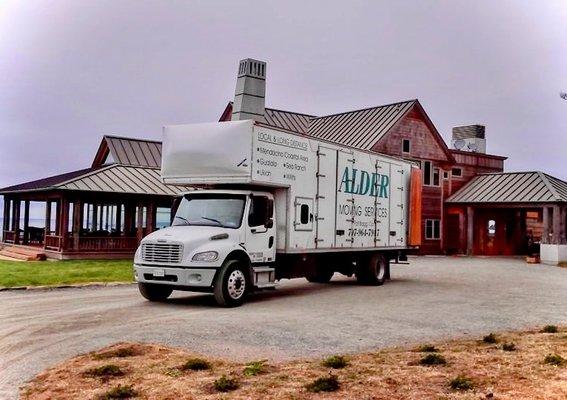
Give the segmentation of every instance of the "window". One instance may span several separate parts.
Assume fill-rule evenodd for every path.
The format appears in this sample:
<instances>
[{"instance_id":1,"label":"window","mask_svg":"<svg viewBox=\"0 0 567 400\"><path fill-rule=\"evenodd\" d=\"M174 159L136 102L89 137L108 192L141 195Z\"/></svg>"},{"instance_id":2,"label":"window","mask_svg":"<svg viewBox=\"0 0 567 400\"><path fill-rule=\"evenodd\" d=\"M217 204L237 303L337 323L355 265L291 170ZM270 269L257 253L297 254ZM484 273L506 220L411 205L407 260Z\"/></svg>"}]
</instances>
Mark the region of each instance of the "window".
<instances>
[{"instance_id":1,"label":"window","mask_svg":"<svg viewBox=\"0 0 567 400\"><path fill-rule=\"evenodd\" d=\"M402 152L405 153L410 153L410 147L411 149L410 143L410 139L403 139L402 142Z\"/></svg>"},{"instance_id":2,"label":"window","mask_svg":"<svg viewBox=\"0 0 567 400\"><path fill-rule=\"evenodd\" d=\"M445 180L449 178L449 173L446 171L444 171L443 174L443 179L445 179Z\"/></svg>"},{"instance_id":3,"label":"window","mask_svg":"<svg viewBox=\"0 0 567 400\"><path fill-rule=\"evenodd\" d=\"M433 171L433 185L435 186L439 186L440 184L440 171L438 168L434 168Z\"/></svg>"},{"instance_id":4,"label":"window","mask_svg":"<svg viewBox=\"0 0 567 400\"><path fill-rule=\"evenodd\" d=\"M219 226L227 228L240 228L245 202L245 197L238 195L210 194L190 194L185 195L178 208L173 221L172 226L179 226L189 225L202 226Z\"/></svg>"},{"instance_id":5,"label":"window","mask_svg":"<svg viewBox=\"0 0 567 400\"><path fill-rule=\"evenodd\" d=\"M496 225L495 220L490 220L489 219L487 228L488 232L488 236L490 237L494 237L496 233Z\"/></svg>"},{"instance_id":6,"label":"window","mask_svg":"<svg viewBox=\"0 0 567 400\"><path fill-rule=\"evenodd\" d=\"M308 224L309 222L309 206L306 204L302 204L300 210L300 223L303 224Z\"/></svg>"},{"instance_id":7,"label":"window","mask_svg":"<svg viewBox=\"0 0 567 400\"><path fill-rule=\"evenodd\" d=\"M455 177L462 177L462 169L460 168L452 168L452 176Z\"/></svg>"},{"instance_id":8,"label":"window","mask_svg":"<svg viewBox=\"0 0 567 400\"><path fill-rule=\"evenodd\" d=\"M273 208L273 203L268 197L264 196L253 196L251 202L250 211L248 219L249 227L253 227L262 226L266 225L268 221L272 216Z\"/></svg>"},{"instance_id":9,"label":"window","mask_svg":"<svg viewBox=\"0 0 567 400\"><path fill-rule=\"evenodd\" d=\"M422 163L423 177L423 184L426 185L431 185L432 179L432 165L431 161L423 161Z\"/></svg>"},{"instance_id":10,"label":"window","mask_svg":"<svg viewBox=\"0 0 567 400\"><path fill-rule=\"evenodd\" d=\"M426 219L425 224L425 238L429 240L439 240L440 238L440 220L436 219Z\"/></svg>"}]
</instances>

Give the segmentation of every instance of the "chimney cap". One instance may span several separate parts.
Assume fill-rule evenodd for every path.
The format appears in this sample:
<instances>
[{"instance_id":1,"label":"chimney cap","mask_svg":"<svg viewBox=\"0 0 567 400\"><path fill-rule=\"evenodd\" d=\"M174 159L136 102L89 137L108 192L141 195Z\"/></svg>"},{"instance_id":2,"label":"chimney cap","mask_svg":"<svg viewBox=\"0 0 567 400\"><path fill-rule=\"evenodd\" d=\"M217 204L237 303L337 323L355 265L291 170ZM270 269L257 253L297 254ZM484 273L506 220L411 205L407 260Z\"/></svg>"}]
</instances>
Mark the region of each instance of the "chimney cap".
<instances>
[{"instance_id":1,"label":"chimney cap","mask_svg":"<svg viewBox=\"0 0 567 400\"><path fill-rule=\"evenodd\" d=\"M238 77L249 76L262 79L266 79L266 62L250 58L242 59L239 64Z\"/></svg>"},{"instance_id":2,"label":"chimney cap","mask_svg":"<svg viewBox=\"0 0 567 400\"><path fill-rule=\"evenodd\" d=\"M475 124L473 125L468 125L453 127L452 130L452 135L453 139L461 139L474 138L485 139L485 125Z\"/></svg>"}]
</instances>

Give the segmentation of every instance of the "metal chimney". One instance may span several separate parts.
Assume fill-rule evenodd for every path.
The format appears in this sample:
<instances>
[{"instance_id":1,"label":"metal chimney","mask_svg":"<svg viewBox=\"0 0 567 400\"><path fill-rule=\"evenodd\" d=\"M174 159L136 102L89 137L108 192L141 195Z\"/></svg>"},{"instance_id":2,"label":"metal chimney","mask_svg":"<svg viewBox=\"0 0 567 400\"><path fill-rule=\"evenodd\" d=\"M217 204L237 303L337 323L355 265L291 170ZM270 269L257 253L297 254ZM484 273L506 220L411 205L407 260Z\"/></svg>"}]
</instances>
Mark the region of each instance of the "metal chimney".
<instances>
[{"instance_id":1,"label":"metal chimney","mask_svg":"<svg viewBox=\"0 0 567 400\"><path fill-rule=\"evenodd\" d=\"M250 119L261 122L265 122L265 95L266 63L264 62L248 58L240 61L239 66L235 94L232 111L232 120L246 120Z\"/></svg>"}]
</instances>

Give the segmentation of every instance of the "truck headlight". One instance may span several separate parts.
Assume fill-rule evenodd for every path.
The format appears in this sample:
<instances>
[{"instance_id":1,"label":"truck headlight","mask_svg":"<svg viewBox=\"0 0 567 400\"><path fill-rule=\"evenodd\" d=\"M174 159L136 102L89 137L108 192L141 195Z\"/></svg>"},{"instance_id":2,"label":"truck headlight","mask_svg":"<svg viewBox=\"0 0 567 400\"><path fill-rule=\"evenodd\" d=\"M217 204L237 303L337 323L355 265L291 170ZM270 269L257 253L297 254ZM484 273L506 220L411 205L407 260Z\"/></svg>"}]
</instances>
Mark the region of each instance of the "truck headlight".
<instances>
[{"instance_id":1,"label":"truck headlight","mask_svg":"<svg viewBox=\"0 0 567 400\"><path fill-rule=\"evenodd\" d=\"M218 253L215 251L208 251L206 252L196 253L192 258L193 261L210 262L216 261L218 257Z\"/></svg>"}]
</instances>

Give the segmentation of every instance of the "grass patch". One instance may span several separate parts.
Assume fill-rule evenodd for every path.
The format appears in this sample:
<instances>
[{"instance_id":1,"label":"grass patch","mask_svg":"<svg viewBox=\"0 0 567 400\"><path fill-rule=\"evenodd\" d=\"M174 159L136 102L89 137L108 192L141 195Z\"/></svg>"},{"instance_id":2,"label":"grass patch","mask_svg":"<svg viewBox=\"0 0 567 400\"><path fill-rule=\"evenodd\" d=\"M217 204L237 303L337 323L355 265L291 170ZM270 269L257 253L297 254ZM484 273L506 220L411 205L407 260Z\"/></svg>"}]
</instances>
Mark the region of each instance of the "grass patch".
<instances>
[{"instance_id":1,"label":"grass patch","mask_svg":"<svg viewBox=\"0 0 567 400\"><path fill-rule=\"evenodd\" d=\"M263 372L266 360L260 360L262 361L258 361L252 362L247 364L244 369L243 372L245 376L255 376Z\"/></svg>"},{"instance_id":2,"label":"grass patch","mask_svg":"<svg viewBox=\"0 0 567 400\"><path fill-rule=\"evenodd\" d=\"M340 387L340 383L335 375L330 374L329 376L321 377L306 385L305 388L310 392L316 393L321 392L332 392L337 391Z\"/></svg>"},{"instance_id":3,"label":"grass patch","mask_svg":"<svg viewBox=\"0 0 567 400\"><path fill-rule=\"evenodd\" d=\"M430 366L437 365L446 365L447 363L446 359L440 354L434 353L430 353L423 357L419 362L420 365Z\"/></svg>"},{"instance_id":4,"label":"grass patch","mask_svg":"<svg viewBox=\"0 0 567 400\"><path fill-rule=\"evenodd\" d=\"M191 371L196 371L207 370L211 369L211 364L207 361L203 359L199 358L192 358L188 360L179 368L184 371L193 370Z\"/></svg>"},{"instance_id":5,"label":"grass patch","mask_svg":"<svg viewBox=\"0 0 567 400\"><path fill-rule=\"evenodd\" d=\"M327 359L323 360L322 365L329 368L337 369L341 369L347 366L348 365L348 361L345 357L337 355L326 358Z\"/></svg>"},{"instance_id":6,"label":"grass patch","mask_svg":"<svg viewBox=\"0 0 567 400\"><path fill-rule=\"evenodd\" d=\"M516 351L517 349L515 344L513 343L504 343L502 346L502 350L510 352Z\"/></svg>"},{"instance_id":7,"label":"grass patch","mask_svg":"<svg viewBox=\"0 0 567 400\"><path fill-rule=\"evenodd\" d=\"M435 346L427 344L426 344L417 348L417 351L420 352L424 352L429 353L438 352L438 350Z\"/></svg>"},{"instance_id":8,"label":"grass patch","mask_svg":"<svg viewBox=\"0 0 567 400\"><path fill-rule=\"evenodd\" d=\"M102 366L89 369L83 373L87 376L96 377L113 377L120 376L124 375L124 373L119 366L112 364L107 364Z\"/></svg>"},{"instance_id":9,"label":"grass patch","mask_svg":"<svg viewBox=\"0 0 567 400\"><path fill-rule=\"evenodd\" d=\"M449 382L449 387L454 390L465 391L474 389L474 384L472 380L471 379L461 375L453 379Z\"/></svg>"},{"instance_id":10,"label":"grass patch","mask_svg":"<svg viewBox=\"0 0 567 400\"><path fill-rule=\"evenodd\" d=\"M133 347L122 347L117 349L101 353L95 354L93 357L94 359L99 360L113 358L124 358L134 356L138 354Z\"/></svg>"},{"instance_id":11,"label":"grass patch","mask_svg":"<svg viewBox=\"0 0 567 400\"><path fill-rule=\"evenodd\" d=\"M214 385L215 390L219 391L220 392L226 392L233 391L239 388L239 384L237 380L233 378L227 377L226 375L222 375L221 377L214 381L213 385Z\"/></svg>"},{"instance_id":12,"label":"grass patch","mask_svg":"<svg viewBox=\"0 0 567 400\"><path fill-rule=\"evenodd\" d=\"M491 333L483 337L483 342L489 344L493 344L498 343L498 339L494 333Z\"/></svg>"},{"instance_id":13,"label":"grass patch","mask_svg":"<svg viewBox=\"0 0 567 400\"><path fill-rule=\"evenodd\" d=\"M564 358L557 354L548 354L544 359L544 363L550 365L558 366L562 366L567 363L567 362Z\"/></svg>"},{"instance_id":14,"label":"grass patch","mask_svg":"<svg viewBox=\"0 0 567 400\"><path fill-rule=\"evenodd\" d=\"M557 333L558 331L558 327L554 325L546 325L546 326L542 328L541 332L544 333Z\"/></svg>"},{"instance_id":15,"label":"grass patch","mask_svg":"<svg viewBox=\"0 0 567 400\"><path fill-rule=\"evenodd\" d=\"M99 400L125 399L133 398L138 396L137 391L133 389L133 386L129 385L119 385L114 387L98 397Z\"/></svg>"},{"instance_id":16,"label":"grass patch","mask_svg":"<svg viewBox=\"0 0 567 400\"><path fill-rule=\"evenodd\" d=\"M133 282L132 264L132 260L78 260L38 262L22 262L4 261L0 260L0 287L58 285L97 282Z\"/></svg>"}]
</instances>

